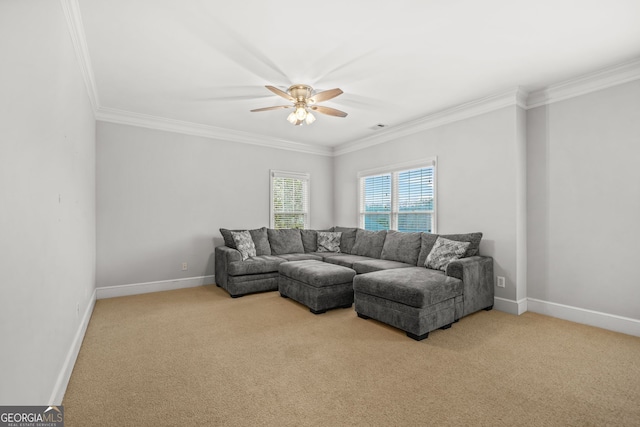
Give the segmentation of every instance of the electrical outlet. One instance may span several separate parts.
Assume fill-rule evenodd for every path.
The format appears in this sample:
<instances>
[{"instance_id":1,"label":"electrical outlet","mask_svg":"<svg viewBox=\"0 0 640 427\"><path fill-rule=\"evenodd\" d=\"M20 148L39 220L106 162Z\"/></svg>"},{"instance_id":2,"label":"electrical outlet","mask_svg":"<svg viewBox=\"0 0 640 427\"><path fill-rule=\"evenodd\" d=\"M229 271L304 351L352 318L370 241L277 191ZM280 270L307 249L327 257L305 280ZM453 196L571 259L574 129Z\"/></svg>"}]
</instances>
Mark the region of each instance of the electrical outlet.
<instances>
[{"instance_id":1,"label":"electrical outlet","mask_svg":"<svg viewBox=\"0 0 640 427\"><path fill-rule=\"evenodd\" d=\"M505 277L499 276L497 278L497 287L504 288L505 288Z\"/></svg>"},{"instance_id":2,"label":"electrical outlet","mask_svg":"<svg viewBox=\"0 0 640 427\"><path fill-rule=\"evenodd\" d=\"M188 270L188 264L187 262L183 262L182 265L182 271L184 271Z\"/></svg>"}]
</instances>

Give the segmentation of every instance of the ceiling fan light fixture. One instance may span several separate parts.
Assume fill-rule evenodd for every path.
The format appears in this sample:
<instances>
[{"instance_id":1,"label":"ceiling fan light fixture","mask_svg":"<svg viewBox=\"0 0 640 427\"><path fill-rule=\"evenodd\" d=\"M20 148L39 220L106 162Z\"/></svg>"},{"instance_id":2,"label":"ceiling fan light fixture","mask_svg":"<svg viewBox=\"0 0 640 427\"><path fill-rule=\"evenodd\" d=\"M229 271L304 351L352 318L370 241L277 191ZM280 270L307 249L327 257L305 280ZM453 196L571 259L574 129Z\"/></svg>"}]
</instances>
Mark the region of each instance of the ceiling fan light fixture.
<instances>
[{"instance_id":1,"label":"ceiling fan light fixture","mask_svg":"<svg viewBox=\"0 0 640 427\"><path fill-rule=\"evenodd\" d=\"M314 115L309 112L308 111L305 121L307 125L309 125L313 123L316 119Z\"/></svg>"},{"instance_id":2,"label":"ceiling fan light fixture","mask_svg":"<svg viewBox=\"0 0 640 427\"><path fill-rule=\"evenodd\" d=\"M295 124L297 120L295 112L291 112L288 116L287 119L291 124Z\"/></svg>"},{"instance_id":3,"label":"ceiling fan light fixture","mask_svg":"<svg viewBox=\"0 0 640 427\"><path fill-rule=\"evenodd\" d=\"M295 115L298 120L305 120L308 114L305 107L302 105L298 105L297 107L296 105Z\"/></svg>"}]
</instances>

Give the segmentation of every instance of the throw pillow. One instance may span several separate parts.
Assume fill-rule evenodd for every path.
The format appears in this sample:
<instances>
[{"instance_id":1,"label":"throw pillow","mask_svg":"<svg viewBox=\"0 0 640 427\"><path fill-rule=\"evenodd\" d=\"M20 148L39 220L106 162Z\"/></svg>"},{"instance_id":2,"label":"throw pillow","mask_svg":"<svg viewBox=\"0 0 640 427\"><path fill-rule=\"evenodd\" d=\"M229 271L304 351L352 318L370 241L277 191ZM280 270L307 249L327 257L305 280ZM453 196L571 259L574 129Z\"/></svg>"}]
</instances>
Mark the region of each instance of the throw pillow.
<instances>
[{"instance_id":1,"label":"throw pillow","mask_svg":"<svg viewBox=\"0 0 640 427\"><path fill-rule=\"evenodd\" d=\"M256 256L256 249L253 240L249 231L243 231L237 232L231 231L232 236L237 250L241 253L243 261L251 257Z\"/></svg>"},{"instance_id":2,"label":"throw pillow","mask_svg":"<svg viewBox=\"0 0 640 427\"><path fill-rule=\"evenodd\" d=\"M342 233L340 232L322 232L318 231L317 234L317 252L340 252L340 245Z\"/></svg>"},{"instance_id":3,"label":"throw pillow","mask_svg":"<svg viewBox=\"0 0 640 427\"><path fill-rule=\"evenodd\" d=\"M427 257L425 264L425 267L432 269L445 271L448 264L452 261L462 258L471 243L469 242L460 242L447 239L442 237L438 237L431 251Z\"/></svg>"},{"instance_id":4,"label":"throw pillow","mask_svg":"<svg viewBox=\"0 0 640 427\"><path fill-rule=\"evenodd\" d=\"M233 249L237 249L231 233L234 232L244 231L242 230L231 230L223 228L220 228L219 230L224 240L226 246Z\"/></svg>"}]
</instances>

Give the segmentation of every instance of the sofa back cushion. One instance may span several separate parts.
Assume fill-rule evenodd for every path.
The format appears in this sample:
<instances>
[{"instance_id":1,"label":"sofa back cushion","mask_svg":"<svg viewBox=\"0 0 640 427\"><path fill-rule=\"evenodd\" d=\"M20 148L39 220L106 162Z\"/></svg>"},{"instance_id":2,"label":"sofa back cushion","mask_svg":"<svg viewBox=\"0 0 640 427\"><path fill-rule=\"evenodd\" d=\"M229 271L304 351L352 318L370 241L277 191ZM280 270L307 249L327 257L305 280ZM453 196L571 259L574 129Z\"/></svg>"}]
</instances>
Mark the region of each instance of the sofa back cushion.
<instances>
[{"instance_id":1,"label":"sofa back cushion","mask_svg":"<svg viewBox=\"0 0 640 427\"><path fill-rule=\"evenodd\" d=\"M294 253L304 253L304 247L300 231L299 229L268 229L268 236L271 249L271 254L274 255Z\"/></svg>"},{"instance_id":2,"label":"sofa back cushion","mask_svg":"<svg viewBox=\"0 0 640 427\"><path fill-rule=\"evenodd\" d=\"M257 256L266 255L272 255L268 237L267 229L265 226L261 228L252 230L248 230L251 236L255 246ZM229 230L221 227L219 230L224 240L226 246L236 250L237 247L232 236L231 232L240 232L246 230Z\"/></svg>"},{"instance_id":3,"label":"sofa back cushion","mask_svg":"<svg viewBox=\"0 0 640 427\"><path fill-rule=\"evenodd\" d=\"M480 232L472 232L474 233L458 234L440 235L442 237L451 240L470 243L463 257L463 258L479 255L479 245L483 234ZM417 265L420 266L424 266L425 262L435 243L439 235L437 234L426 233L422 233L422 243Z\"/></svg>"},{"instance_id":4,"label":"sofa back cushion","mask_svg":"<svg viewBox=\"0 0 640 427\"><path fill-rule=\"evenodd\" d=\"M352 228L336 226L337 227L333 227L333 231L342 233L340 245L340 250L344 253L351 254L356 238L357 228Z\"/></svg>"},{"instance_id":5,"label":"sofa back cushion","mask_svg":"<svg viewBox=\"0 0 640 427\"><path fill-rule=\"evenodd\" d=\"M356 235L355 243L350 254L376 258L380 259L382 250L387 232L386 230L376 231L371 231L362 229L358 229Z\"/></svg>"},{"instance_id":6,"label":"sofa back cushion","mask_svg":"<svg viewBox=\"0 0 640 427\"><path fill-rule=\"evenodd\" d=\"M316 252L317 250L317 230L304 229L300 231L302 240L305 253Z\"/></svg>"},{"instance_id":7,"label":"sofa back cushion","mask_svg":"<svg viewBox=\"0 0 640 427\"><path fill-rule=\"evenodd\" d=\"M421 237L422 233L416 233L393 231L391 230L387 232L381 254L381 259L402 262L409 264L417 265L418 257L421 249L422 239Z\"/></svg>"}]
</instances>

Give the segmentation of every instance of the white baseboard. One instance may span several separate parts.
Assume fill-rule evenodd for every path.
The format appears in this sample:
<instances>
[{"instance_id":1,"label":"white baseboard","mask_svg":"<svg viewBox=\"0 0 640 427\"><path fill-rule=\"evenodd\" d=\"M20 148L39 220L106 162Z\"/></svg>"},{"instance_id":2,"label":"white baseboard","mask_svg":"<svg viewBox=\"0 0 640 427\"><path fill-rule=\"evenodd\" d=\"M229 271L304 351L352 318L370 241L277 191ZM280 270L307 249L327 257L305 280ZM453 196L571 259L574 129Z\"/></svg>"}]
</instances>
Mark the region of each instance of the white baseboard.
<instances>
[{"instance_id":1,"label":"white baseboard","mask_svg":"<svg viewBox=\"0 0 640 427\"><path fill-rule=\"evenodd\" d=\"M527 298L516 301L498 297L494 297L494 308L501 311L516 315L519 315L527 311Z\"/></svg>"},{"instance_id":2,"label":"white baseboard","mask_svg":"<svg viewBox=\"0 0 640 427\"><path fill-rule=\"evenodd\" d=\"M69 381L87 329L95 305L96 297L96 290L94 290L75 335L55 384L53 391L49 400L49 404L57 406L62 405L63 398Z\"/></svg>"},{"instance_id":3,"label":"white baseboard","mask_svg":"<svg viewBox=\"0 0 640 427\"><path fill-rule=\"evenodd\" d=\"M215 283L215 278L212 274L208 276L202 276L179 279L140 283L102 287L97 287L97 299L101 299L141 294L155 292L194 287Z\"/></svg>"},{"instance_id":4,"label":"white baseboard","mask_svg":"<svg viewBox=\"0 0 640 427\"><path fill-rule=\"evenodd\" d=\"M592 326L640 337L640 320L600 312L531 298L528 298L528 309L533 312Z\"/></svg>"}]
</instances>

